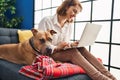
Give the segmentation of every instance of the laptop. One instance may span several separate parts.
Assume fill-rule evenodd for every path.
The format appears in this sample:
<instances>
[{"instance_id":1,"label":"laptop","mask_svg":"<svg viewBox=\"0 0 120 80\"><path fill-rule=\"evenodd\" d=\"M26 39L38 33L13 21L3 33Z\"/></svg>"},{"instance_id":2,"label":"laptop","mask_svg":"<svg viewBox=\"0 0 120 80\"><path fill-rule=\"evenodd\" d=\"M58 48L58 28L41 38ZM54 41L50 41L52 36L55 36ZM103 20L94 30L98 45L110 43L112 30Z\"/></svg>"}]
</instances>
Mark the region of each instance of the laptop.
<instances>
[{"instance_id":1,"label":"laptop","mask_svg":"<svg viewBox=\"0 0 120 80\"><path fill-rule=\"evenodd\" d=\"M79 43L77 47L82 47L92 45L95 41L97 37L102 26L98 24L88 23L86 23L85 27L82 34L80 38L80 40L78 40ZM67 49L66 47L65 49Z\"/></svg>"}]
</instances>

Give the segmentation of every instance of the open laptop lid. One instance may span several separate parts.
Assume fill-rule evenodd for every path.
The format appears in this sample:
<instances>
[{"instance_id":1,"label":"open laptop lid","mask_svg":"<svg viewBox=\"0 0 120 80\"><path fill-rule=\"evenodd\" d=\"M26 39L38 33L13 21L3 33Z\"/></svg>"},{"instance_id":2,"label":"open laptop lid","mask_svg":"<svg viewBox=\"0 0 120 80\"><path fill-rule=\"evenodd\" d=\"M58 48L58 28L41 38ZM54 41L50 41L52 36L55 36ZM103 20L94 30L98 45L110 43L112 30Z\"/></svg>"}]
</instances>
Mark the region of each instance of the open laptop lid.
<instances>
[{"instance_id":1,"label":"open laptop lid","mask_svg":"<svg viewBox=\"0 0 120 80\"><path fill-rule=\"evenodd\" d=\"M87 23L85 26L84 30L79 41L78 47L82 47L92 45L95 41L99 32L101 28L101 25L91 23Z\"/></svg>"}]
</instances>

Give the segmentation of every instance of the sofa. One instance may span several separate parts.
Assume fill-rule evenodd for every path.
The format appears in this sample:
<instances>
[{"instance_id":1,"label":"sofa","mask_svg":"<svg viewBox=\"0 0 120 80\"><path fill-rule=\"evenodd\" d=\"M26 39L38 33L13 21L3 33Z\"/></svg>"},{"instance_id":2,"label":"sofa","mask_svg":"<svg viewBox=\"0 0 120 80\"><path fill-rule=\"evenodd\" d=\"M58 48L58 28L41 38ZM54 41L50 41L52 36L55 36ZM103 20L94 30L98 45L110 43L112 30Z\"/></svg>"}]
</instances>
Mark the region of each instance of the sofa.
<instances>
[{"instance_id":1,"label":"sofa","mask_svg":"<svg viewBox=\"0 0 120 80\"><path fill-rule=\"evenodd\" d=\"M0 80L34 80L30 78L23 75L19 74L19 72L18 72L22 66L25 66L23 65L17 64L1 59L0 60ZM17 31L20 29L3 28L0 28L0 45L4 44L19 43L19 39ZM86 74L74 74L76 75L68 76L64 77L55 79L53 80L91 80L91 78Z\"/></svg>"}]
</instances>

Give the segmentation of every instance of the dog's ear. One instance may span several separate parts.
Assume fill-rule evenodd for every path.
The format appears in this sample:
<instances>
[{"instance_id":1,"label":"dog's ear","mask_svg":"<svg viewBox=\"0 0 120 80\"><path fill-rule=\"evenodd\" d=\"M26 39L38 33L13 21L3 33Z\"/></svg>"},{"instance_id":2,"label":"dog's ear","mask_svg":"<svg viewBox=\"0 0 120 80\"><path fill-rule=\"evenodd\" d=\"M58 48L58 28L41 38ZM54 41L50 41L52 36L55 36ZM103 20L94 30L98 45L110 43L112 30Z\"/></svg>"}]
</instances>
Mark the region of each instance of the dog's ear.
<instances>
[{"instance_id":1,"label":"dog's ear","mask_svg":"<svg viewBox=\"0 0 120 80\"><path fill-rule=\"evenodd\" d=\"M34 36L37 34L38 30L33 28L31 30Z\"/></svg>"},{"instance_id":2,"label":"dog's ear","mask_svg":"<svg viewBox=\"0 0 120 80\"><path fill-rule=\"evenodd\" d=\"M50 34L52 35L57 33L57 32L53 30L49 30Z\"/></svg>"}]
</instances>

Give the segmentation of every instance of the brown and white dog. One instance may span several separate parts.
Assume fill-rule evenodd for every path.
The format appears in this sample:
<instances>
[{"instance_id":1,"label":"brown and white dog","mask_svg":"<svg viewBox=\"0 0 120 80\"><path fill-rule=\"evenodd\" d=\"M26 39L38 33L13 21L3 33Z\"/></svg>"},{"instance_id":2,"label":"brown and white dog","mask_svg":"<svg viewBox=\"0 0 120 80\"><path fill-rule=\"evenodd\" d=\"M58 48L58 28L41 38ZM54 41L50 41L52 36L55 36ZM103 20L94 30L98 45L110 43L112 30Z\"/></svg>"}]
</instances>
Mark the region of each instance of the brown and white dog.
<instances>
[{"instance_id":1,"label":"brown and white dog","mask_svg":"<svg viewBox=\"0 0 120 80\"><path fill-rule=\"evenodd\" d=\"M48 54L49 52L49 55L52 51L51 45L52 39L52 35L56 33L54 30L50 30L45 32L45 31L38 30L36 29L32 29L33 37L32 37L28 40L24 41L26 42L15 44L8 44L0 45L0 58L3 59L10 61L14 63L21 64L32 64L32 63L37 55L38 54Z\"/></svg>"}]
</instances>

